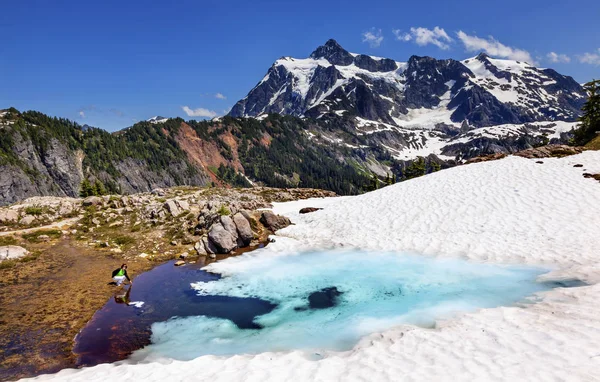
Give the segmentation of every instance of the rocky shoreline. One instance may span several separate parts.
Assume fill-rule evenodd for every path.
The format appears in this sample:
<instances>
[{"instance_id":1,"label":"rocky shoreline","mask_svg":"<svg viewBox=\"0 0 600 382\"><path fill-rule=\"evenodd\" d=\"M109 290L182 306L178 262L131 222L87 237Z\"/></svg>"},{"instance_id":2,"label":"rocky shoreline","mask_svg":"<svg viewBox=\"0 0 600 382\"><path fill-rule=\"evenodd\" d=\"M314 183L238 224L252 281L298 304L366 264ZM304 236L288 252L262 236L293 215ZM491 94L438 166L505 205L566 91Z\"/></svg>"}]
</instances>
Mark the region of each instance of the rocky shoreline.
<instances>
[{"instance_id":1,"label":"rocky shoreline","mask_svg":"<svg viewBox=\"0 0 600 382\"><path fill-rule=\"evenodd\" d=\"M309 189L281 189L263 188L241 189L179 187L126 196L117 195L85 198L37 197L0 209L0 254L4 250L16 255L0 260L0 309L3 313L0 325L0 380L10 380L73 366L73 338L114 292L113 288L107 285L111 270L126 261L133 277L169 260L177 259L177 265L200 262L207 263L256 248L267 242L269 234L290 224L289 220L267 210L272 203L317 197L336 196L332 192Z\"/></svg>"}]
</instances>

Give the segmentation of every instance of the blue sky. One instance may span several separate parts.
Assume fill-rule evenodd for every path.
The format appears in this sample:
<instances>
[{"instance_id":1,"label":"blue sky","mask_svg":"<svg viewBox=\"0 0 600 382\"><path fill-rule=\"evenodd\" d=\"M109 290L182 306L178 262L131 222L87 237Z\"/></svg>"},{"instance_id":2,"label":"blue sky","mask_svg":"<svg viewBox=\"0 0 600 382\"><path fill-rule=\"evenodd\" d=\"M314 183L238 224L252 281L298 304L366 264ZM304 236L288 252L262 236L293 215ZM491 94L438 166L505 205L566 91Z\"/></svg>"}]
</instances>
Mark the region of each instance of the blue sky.
<instances>
[{"instance_id":1,"label":"blue sky","mask_svg":"<svg viewBox=\"0 0 600 382\"><path fill-rule=\"evenodd\" d=\"M134 122L154 116L197 118L192 115L221 115L257 83L276 59L282 56L306 57L329 38L335 38L346 50L405 61L413 54L445 58L465 59L484 49L496 57L518 58L527 57L543 67L551 67L582 82L600 77L600 29L597 18L600 13L600 0L565 1L535 0L472 1L468 0L438 1L275 1L265 0L243 1L60 1L4 0L0 17L0 108L14 106L21 110L36 110L114 131L129 126Z\"/></svg>"}]
</instances>

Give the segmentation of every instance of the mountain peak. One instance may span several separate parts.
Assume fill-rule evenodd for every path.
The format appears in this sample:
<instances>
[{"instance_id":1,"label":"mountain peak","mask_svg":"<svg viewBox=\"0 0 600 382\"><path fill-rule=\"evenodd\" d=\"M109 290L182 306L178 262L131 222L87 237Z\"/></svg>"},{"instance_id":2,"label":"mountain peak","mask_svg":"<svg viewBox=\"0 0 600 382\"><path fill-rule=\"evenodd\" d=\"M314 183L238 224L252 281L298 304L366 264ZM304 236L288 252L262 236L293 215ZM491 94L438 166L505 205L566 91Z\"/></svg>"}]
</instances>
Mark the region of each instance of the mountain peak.
<instances>
[{"instance_id":1,"label":"mountain peak","mask_svg":"<svg viewBox=\"0 0 600 382\"><path fill-rule=\"evenodd\" d=\"M350 65L353 61L353 56L340 45L337 41L333 39L329 39L324 45L320 46L314 51L311 53L310 58L317 59L322 58L328 60L331 64L336 65Z\"/></svg>"},{"instance_id":2,"label":"mountain peak","mask_svg":"<svg viewBox=\"0 0 600 382\"><path fill-rule=\"evenodd\" d=\"M489 61L487 60L491 57L486 53L484 52L480 52L476 57L476 59L483 62L484 61Z\"/></svg>"}]
</instances>

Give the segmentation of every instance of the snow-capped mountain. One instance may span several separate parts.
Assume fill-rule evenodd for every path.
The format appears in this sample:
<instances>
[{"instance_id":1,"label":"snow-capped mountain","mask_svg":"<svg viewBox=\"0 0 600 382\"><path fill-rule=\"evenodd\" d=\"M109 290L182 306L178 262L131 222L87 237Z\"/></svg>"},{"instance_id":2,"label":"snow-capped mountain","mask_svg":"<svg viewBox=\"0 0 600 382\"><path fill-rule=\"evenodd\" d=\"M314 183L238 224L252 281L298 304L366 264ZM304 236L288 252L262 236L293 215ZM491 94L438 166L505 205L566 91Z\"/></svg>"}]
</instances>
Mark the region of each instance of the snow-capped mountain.
<instances>
[{"instance_id":1,"label":"snow-capped mountain","mask_svg":"<svg viewBox=\"0 0 600 382\"><path fill-rule=\"evenodd\" d=\"M357 136L369 135L369 147L373 144L383 147L397 159L408 159L435 154L446 159L458 159L489 151L502 151L502 145L490 140L529 135L549 140L556 139L573 127L586 97L582 87L573 78L562 75L551 69L537 68L525 62L495 59L483 54L462 61L413 56L406 62L352 53L345 50L334 40L329 40L305 59L284 57L276 61L261 81L241 100L236 103L230 112L231 116L255 117L269 113L286 114L326 121L343 121L345 132ZM332 128L323 138L345 144L351 144ZM468 144L477 140L475 150ZM348 128L349 123L355 130Z\"/></svg>"},{"instance_id":2,"label":"snow-capped mountain","mask_svg":"<svg viewBox=\"0 0 600 382\"><path fill-rule=\"evenodd\" d=\"M161 116L155 116L153 117L148 119L145 121L152 123L163 123L167 121L169 119Z\"/></svg>"},{"instance_id":3,"label":"snow-capped mountain","mask_svg":"<svg viewBox=\"0 0 600 382\"><path fill-rule=\"evenodd\" d=\"M285 57L276 61L266 75L250 93L236 104L230 112L231 116L255 116L266 113L276 113L317 118L328 113L350 113L367 120L381 122L398 126L416 125L432 127L439 123L458 124L465 122L474 127L556 120L574 121L586 96L581 86L570 77L564 76L551 69L539 69L524 62L494 59L484 54L462 61L413 56L406 62L346 52L335 40L329 40L326 44L318 48L306 59Z\"/></svg>"}]
</instances>

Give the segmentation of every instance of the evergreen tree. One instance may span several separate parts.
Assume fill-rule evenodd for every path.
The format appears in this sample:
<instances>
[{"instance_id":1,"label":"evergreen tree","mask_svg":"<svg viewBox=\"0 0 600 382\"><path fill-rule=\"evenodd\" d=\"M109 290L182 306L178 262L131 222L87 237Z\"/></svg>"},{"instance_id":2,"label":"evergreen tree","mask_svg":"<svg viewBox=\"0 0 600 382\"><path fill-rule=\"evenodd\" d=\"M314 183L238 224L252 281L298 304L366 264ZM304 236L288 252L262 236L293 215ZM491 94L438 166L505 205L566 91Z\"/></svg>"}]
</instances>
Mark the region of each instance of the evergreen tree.
<instances>
[{"instance_id":1,"label":"evergreen tree","mask_svg":"<svg viewBox=\"0 0 600 382\"><path fill-rule=\"evenodd\" d=\"M405 179L410 179L418 177L426 174L426 164L424 158L420 157L417 160L413 161L410 165L406 167L403 174Z\"/></svg>"},{"instance_id":2,"label":"evergreen tree","mask_svg":"<svg viewBox=\"0 0 600 382\"><path fill-rule=\"evenodd\" d=\"M84 179L81 183L80 188L80 197L84 198L89 196L93 196L95 194L95 190L93 186L91 184L88 179Z\"/></svg>"},{"instance_id":3,"label":"evergreen tree","mask_svg":"<svg viewBox=\"0 0 600 382\"><path fill-rule=\"evenodd\" d=\"M588 99L582 108L583 115L579 120L581 123L580 127L574 131L573 143L576 145L584 145L596 137L597 133L600 132L600 80L594 80L584 85L584 89L588 94Z\"/></svg>"},{"instance_id":4,"label":"evergreen tree","mask_svg":"<svg viewBox=\"0 0 600 382\"><path fill-rule=\"evenodd\" d=\"M105 195L106 193L105 187L104 187L103 183L98 180L96 180L93 187L94 191L94 195L97 196Z\"/></svg>"}]
</instances>

